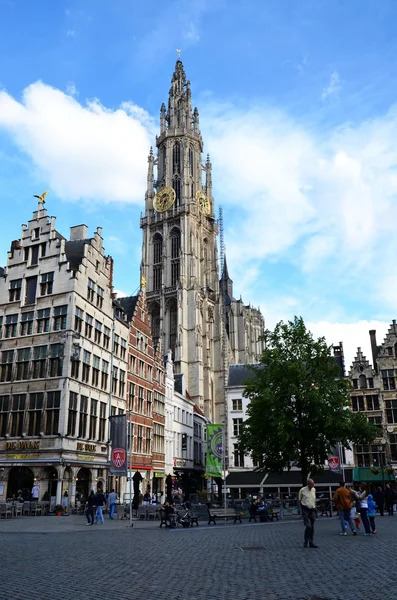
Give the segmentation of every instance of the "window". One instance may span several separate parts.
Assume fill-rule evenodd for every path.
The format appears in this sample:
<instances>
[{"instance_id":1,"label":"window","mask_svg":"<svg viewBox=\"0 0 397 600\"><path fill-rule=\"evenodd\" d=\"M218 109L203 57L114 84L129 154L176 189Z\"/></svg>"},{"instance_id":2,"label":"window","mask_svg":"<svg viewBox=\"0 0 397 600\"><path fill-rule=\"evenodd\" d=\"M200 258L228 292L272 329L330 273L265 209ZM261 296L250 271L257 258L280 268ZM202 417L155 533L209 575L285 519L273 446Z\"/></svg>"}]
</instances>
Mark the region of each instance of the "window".
<instances>
[{"instance_id":1,"label":"window","mask_svg":"<svg viewBox=\"0 0 397 600\"><path fill-rule=\"evenodd\" d=\"M117 367L113 367L112 378L112 394L116 394L117 393L118 375L118 369Z\"/></svg>"},{"instance_id":2,"label":"window","mask_svg":"<svg viewBox=\"0 0 397 600\"><path fill-rule=\"evenodd\" d=\"M138 407L137 412L141 414L144 414L144 388L140 386L138 388Z\"/></svg>"},{"instance_id":3,"label":"window","mask_svg":"<svg viewBox=\"0 0 397 600\"><path fill-rule=\"evenodd\" d=\"M71 360L71 377L77 379L79 378L80 358L81 347L76 344L74 344L72 349Z\"/></svg>"},{"instance_id":4,"label":"window","mask_svg":"<svg viewBox=\"0 0 397 600\"><path fill-rule=\"evenodd\" d=\"M135 384L130 382L129 384L128 393L128 410L134 410L134 406L135 388Z\"/></svg>"},{"instance_id":5,"label":"window","mask_svg":"<svg viewBox=\"0 0 397 600\"><path fill-rule=\"evenodd\" d=\"M242 423L243 423L243 419L241 418L237 418L233 419L233 435L234 437L238 437L240 435Z\"/></svg>"},{"instance_id":6,"label":"window","mask_svg":"<svg viewBox=\"0 0 397 600\"><path fill-rule=\"evenodd\" d=\"M37 276L33 277L26 278L25 297L25 304L27 305L34 304L36 300L37 280Z\"/></svg>"},{"instance_id":7,"label":"window","mask_svg":"<svg viewBox=\"0 0 397 600\"><path fill-rule=\"evenodd\" d=\"M48 309L41 309L37 311L37 333L41 333L48 332L50 329L50 308L46 308Z\"/></svg>"},{"instance_id":8,"label":"window","mask_svg":"<svg viewBox=\"0 0 397 600\"><path fill-rule=\"evenodd\" d=\"M86 337L91 338L93 325L93 317L88 314L86 314L85 325L85 335Z\"/></svg>"},{"instance_id":9,"label":"window","mask_svg":"<svg viewBox=\"0 0 397 600\"><path fill-rule=\"evenodd\" d=\"M95 320L94 329L94 339L95 343L100 344L101 344L102 329L102 325L99 321Z\"/></svg>"},{"instance_id":10,"label":"window","mask_svg":"<svg viewBox=\"0 0 397 600\"><path fill-rule=\"evenodd\" d=\"M125 360L127 347L127 341L122 338L120 340L120 358L123 360Z\"/></svg>"},{"instance_id":11,"label":"window","mask_svg":"<svg viewBox=\"0 0 397 600\"><path fill-rule=\"evenodd\" d=\"M75 316L75 332L79 334L81 334L82 330L82 326L84 313L83 312L80 308L76 307Z\"/></svg>"},{"instance_id":12,"label":"window","mask_svg":"<svg viewBox=\"0 0 397 600\"><path fill-rule=\"evenodd\" d=\"M103 345L104 349L109 349L110 337L110 328L104 326L103 343Z\"/></svg>"},{"instance_id":13,"label":"window","mask_svg":"<svg viewBox=\"0 0 397 600\"><path fill-rule=\"evenodd\" d=\"M142 379L143 378L145 374L144 371L144 361L140 360L139 363L139 375Z\"/></svg>"},{"instance_id":14,"label":"window","mask_svg":"<svg viewBox=\"0 0 397 600\"><path fill-rule=\"evenodd\" d=\"M151 325L153 344L155 347L158 345L160 334L160 307L157 303L152 306L150 314L151 320Z\"/></svg>"},{"instance_id":15,"label":"window","mask_svg":"<svg viewBox=\"0 0 397 600\"><path fill-rule=\"evenodd\" d=\"M82 439L86 437L87 426L88 412L88 397L84 396L80 396L80 413L79 428L79 432L78 437Z\"/></svg>"},{"instance_id":16,"label":"window","mask_svg":"<svg viewBox=\"0 0 397 600\"><path fill-rule=\"evenodd\" d=\"M9 296L9 301L11 302L18 301L21 299L22 279L20 279L16 280L10 281Z\"/></svg>"},{"instance_id":17,"label":"window","mask_svg":"<svg viewBox=\"0 0 397 600\"><path fill-rule=\"evenodd\" d=\"M40 290L40 296L44 296L52 294L53 290L54 273L52 272L50 273L46 273L41 275Z\"/></svg>"},{"instance_id":18,"label":"window","mask_svg":"<svg viewBox=\"0 0 397 600\"><path fill-rule=\"evenodd\" d=\"M242 409L242 399L233 399L232 402L232 410L235 411L239 410L240 412Z\"/></svg>"},{"instance_id":19,"label":"window","mask_svg":"<svg viewBox=\"0 0 397 600\"><path fill-rule=\"evenodd\" d=\"M31 352L31 347L27 348L22 348L17 350L17 356L16 375L15 380L25 380L29 378L29 364Z\"/></svg>"},{"instance_id":20,"label":"window","mask_svg":"<svg viewBox=\"0 0 397 600\"><path fill-rule=\"evenodd\" d=\"M33 231L32 235L32 239L35 240L39 239L40 229L41 228L35 228Z\"/></svg>"},{"instance_id":21,"label":"window","mask_svg":"<svg viewBox=\"0 0 397 600\"><path fill-rule=\"evenodd\" d=\"M0 379L2 382L11 381L12 379L12 372L13 362L14 350L6 350L1 352L1 375Z\"/></svg>"},{"instance_id":22,"label":"window","mask_svg":"<svg viewBox=\"0 0 397 600\"><path fill-rule=\"evenodd\" d=\"M367 406L367 410L369 411L380 410L379 399L380 398L376 395L368 395L367 397L366 395Z\"/></svg>"},{"instance_id":23,"label":"window","mask_svg":"<svg viewBox=\"0 0 397 600\"><path fill-rule=\"evenodd\" d=\"M75 436L76 431L77 413L77 408L78 394L74 392L69 392L69 402L68 419L67 432L67 436Z\"/></svg>"},{"instance_id":24,"label":"window","mask_svg":"<svg viewBox=\"0 0 397 600\"><path fill-rule=\"evenodd\" d=\"M42 415L44 396L43 392L29 394L29 407L27 417L28 415L27 432L27 436L39 436L42 430Z\"/></svg>"},{"instance_id":25,"label":"window","mask_svg":"<svg viewBox=\"0 0 397 600\"><path fill-rule=\"evenodd\" d=\"M157 423L153 423L153 452L160 453L164 453L164 433L165 429L163 425Z\"/></svg>"},{"instance_id":26,"label":"window","mask_svg":"<svg viewBox=\"0 0 397 600\"><path fill-rule=\"evenodd\" d=\"M0 316L0 339L2 338L3 330L3 316Z\"/></svg>"},{"instance_id":27,"label":"window","mask_svg":"<svg viewBox=\"0 0 397 600\"><path fill-rule=\"evenodd\" d=\"M142 453L143 441L143 427L142 425L138 425L137 430L137 453Z\"/></svg>"},{"instance_id":28,"label":"window","mask_svg":"<svg viewBox=\"0 0 397 600\"><path fill-rule=\"evenodd\" d=\"M380 416L370 416L369 418L368 416L368 421L377 427L379 436L382 436L382 430L383 432L382 423L382 417Z\"/></svg>"},{"instance_id":29,"label":"window","mask_svg":"<svg viewBox=\"0 0 397 600\"><path fill-rule=\"evenodd\" d=\"M96 303L97 307L101 309L103 305L104 290L99 286L97 286L97 299Z\"/></svg>"},{"instance_id":30,"label":"window","mask_svg":"<svg viewBox=\"0 0 397 600\"><path fill-rule=\"evenodd\" d=\"M180 231L177 229L173 229L171 232L171 286L175 286L179 280L180 268Z\"/></svg>"},{"instance_id":31,"label":"window","mask_svg":"<svg viewBox=\"0 0 397 600\"><path fill-rule=\"evenodd\" d=\"M365 410L364 401L364 397L362 396L352 396L351 400L352 402L352 410L355 412L359 411L363 411Z\"/></svg>"},{"instance_id":32,"label":"window","mask_svg":"<svg viewBox=\"0 0 397 600\"><path fill-rule=\"evenodd\" d=\"M31 260L30 264L32 265L36 265L38 264L39 252L40 245L35 245L31 247Z\"/></svg>"},{"instance_id":33,"label":"window","mask_svg":"<svg viewBox=\"0 0 397 600\"><path fill-rule=\"evenodd\" d=\"M393 349L392 347L388 347L387 350L388 355L391 356L393 355Z\"/></svg>"},{"instance_id":34,"label":"window","mask_svg":"<svg viewBox=\"0 0 397 600\"><path fill-rule=\"evenodd\" d=\"M29 258L29 252L30 248L29 247L25 247L27 248L24 248L24 261L27 262L28 262Z\"/></svg>"},{"instance_id":35,"label":"window","mask_svg":"<svg viewBox=\"0 0 397 600\"><path fill-rule=\"evenodd\" d=\"M95 292L95 284L93 280L89 279L88 280L87 298L90 302L94 302Z\"/></svg>"},{"instance_id":36,"label":"window","mask_svg":"<svg viewBox=\"0 0 397 600\"><path fill-rule=\"evenodd\" d=\"M177 304L175 299L170 303L169 310L169 322L170 326L169 343L169 347L171 350L173 359L175 359L175 350L177 335Z\"/></svg>"},{"instance_id":37,"label":"window","mask_svg":"<svg viewBox=\"0 0 397 600\"><path fill-rule=\"evenodd\" d=\"M20 334L21 336L30 335L33 333L34 311L31 311L26 313L22 313L21 318L20 330Z\"/></svg>"},{"instance_id":38,"label":"window","mask_svg":"<svg viewBox=\"0 0 397 600\"><path fill-rule=\"evenodd\" d=\"M44 378L46 374L47 346L34 346L33 349L33 359L32 378L35 379L40 378Z\"/></svg>"},{"instance_id":39,"label":"window","mask_svg":"<svg viewBox=\"0 0 397 600\"><path fill-rule=\"evenodd\" d=\"M163 249L163 240L160 234L156 233L153 239L153 290L158 292L161 288L162 280L162 271Z\"/></svg>"},{"instance_id":40,"label":"window","mask_svg":"<svg viewBox=\"0 0 397 600\"><path fill-rule=\"evenodd\" d=\"M368 387L369 388L374 388L374 380L373 378L369 378L367 379Z\"/></svg>"},{"instance_id":41,"label":"window","mask_svg":"<svg viewBox=\"0 0 397 600\"><path fill-rule=\"evenodd\" d=\"M82 381L88 384L90 371L91 357L91 353L85 350L83 350L83 362Z\"/></svg>"},{"instance_id":42,"label":"window","mask_svg":"<svg viewBox=\"0 0 397 600\"><path fill-rule=\"evenodd\" d=\"M371 457L370 450L369 446L365 445L356 445L355 448L357 466L360 467L369 467L371 464Z\"/></svg>"},{"instance_id":43,"label":"window","mask_svg":"<svg viewBox=\"0 0 397 600\"><path fill-rule=\"evenodd\" d=\"M26 404L26 394L17 394L12 397L11 419L10 428L10 436L13 437L22 436L23 430L23 423Z\"/></svg>"},{"instance_id":44,"label":"window","mask_svg":"<svg viewBox=\"0 0 397 600\"><path fill-rule=\"evenodd\" d=\"M109 363L109 362L106 361L102 359L102 369L101 382L101 386L102 390L107 390L108 384Z\"/></svg>"},{"instance_id":45,"label":"window","mask_svg":"<svg viewBox=\"0 0 397 600\"><path fill-rule=\"evenodd\" d=\"M193 151L192 147L189 147L188 159L189 161L189 173L192 178L193 176L193 166L194 162L193 157Z\"/></svg>"},{"instance_id":46,"label":"window","mask_svg":"<svg viewBox=\"0 0 397 600\"><path fill-rule=\"evenodd\" d=\"M7 315L5 318L5 337L8 338L15 337L17 336L17 332L18 314L13 314L11 315Z\"/></svg>"},{"instance_id":47,"label":"window","mask_svg":"<svg viewBox=\"0 0 397 600\"><path fill-rule=\"evenodd\" d=\"M395 462L397 461L397 435L395 434L389 434L390 451L391 455L391 459L394 463Z\"/></svg>"},{"instance_id":48,"label":"window","mask_svg":"<svg viewBox=\"0 0 397 600\"><path fill-rule=\"evenodd\" d=\"M119 344L120 340L119 335L115 334L114 333L113 344L113 353L117 356L118 356Z\"/></svg>"},{"instance_id":49,"label":"window","mask_svg":"<svg viewBox=\"0 0 397 600\"><path fill-rule=\"evenodd\" d=\"M358 389L358 379L353 379L352 381L353 387L354 389Z\"/></svg>"},{"instance_id":50,"label":"window","mask_svg":"<svg viewBox=\"0 0 397 600\"><path fill-rule=\"evenodd\" d=\"M394 372L393 368L389 370L381 370L381 374L383 385L384 390L394 390L396 389Z\"/></svg>"},{"instance_id":51,"label":"window","mask_svg":"<svg viewBox=\"0 0 397 600\"><path fill-rule=\"evenodd\" d=\"M148 390L147 391L147 414L148 416L152 416L152 391Z\"/></svg>"},{"instance_id":52,"label":"window","mask_svg":"<svg viewBox=\"0 0 397 600\"><path fill-rule=\"evenodd\" d=\"M62 372L64 352L64 348L62 344L50 344L50 368L49 377L57 377L62 376Z\"/></svg>"},{"instance_id":53,"label":"window","mask_svg":"<svg viewBox=\"0 0 397 600\"><path fill-rule=\"evenodd\" d=\"M151 452L151 428L147 427L146 428L146 446L145 450L146 454L150 454Z\"/></svg>"},{"instance_id":54,"label":"window","mask_svg":"<svg viewBox=\"0 0 397 600\"><path fill-rule=\"evenodd\" d=\"M0 398L0 437L5 437L8 431L8 419L10 407L10 395L1 395Z\"/></svg>"},{"instance_id":55,"label":"window","mask_svg":"<svg viewBox=\"0 0 397 600\"><path fill-rule=\"evenodd\" d=\"M162 416L165 414L165 402L164 395L160 394L159 392L155 391L154 394L154 404L153 409L154 413L155 413Z\"/></svg>"},{"instance_id":56,"label":"window","mask_svg":"<svg viewBox=\"0 0 397 600\"><path fill-rule=\"evenodd\" d=\"M93 355L93 359L92 380L92 386L97 387L98 387L99 379L100 361L100 357Z\"/></svg>"},{"instance_id":57,"label":"window","mask_svg":"<svg viewBox=\"0 0 397 600\"><path fill-rule=\"evenodd\" d=\"M106 436L106 403L104 402L100 402L99 407L100 408L99 415L99 424L98 441L104 442L106 439L105 434Z\"/></svg>"},{"instance_id":58,"label":"window","mask_svg":"<svg viewBox=\"0 0 397 600\"><path fill-rule=\"evenodd\" d=\"M180 167L181 159L181 147L179 142L176 142L173 147L173 173L180 173L181 171Z\"/></svg>"},{"instance_id":59,"label":"window","mask_svg":"<svg viewBox=\"0 0 397 600\"><path fill-rule=\"evenodd\" d=\"M119 396L123 398L124 397L125 389L125 372L121 370L120 371L119 390Z\"/></svg>"},{"instance_id":60,"label":"window","mask_svg":"<svg viewBox=\"0 0 397 600\"><path fill-rule=\"evenodd\" d=\"M239 445L238 444L234 444L233 448L234 448L233 452L234 458L234 466L237 467L244 467L244 452L239 449Z\"/></svg>"},{"instance_id":61,"label":"window","mask_svg":"<svg viewBox=\"0 0 397 600\"><path fill-rule=\"evenodd\" d=\"M91 400L91 411L90 416L89 435L89 439L94 440L96 439L97 419L97 413L98 401L96 400Z\"/></svg>"},{"instance_id":62,"label":"window","mask_svg":"<svg viewBox=\"0 0 397 600\"><path fill-rule=\"evenodd\" d=\"M59 415L60 409L60 401L61 391L52 391L47 393L47 401L45 423L45 435L54 435L58 434Z\"/></svg>"},{"instance_id":63,"label":"window","mask_svg":"<svg viewBox=\"0 0 397 600\"><path fill-rule=\"evenodd\" d=\"M67 319L67 305L63 306L59 306L54 308L54 314L53 327L54 331L62 330L66 329Z\"/></svg>"},{"instance_id":64,"label":"window","mask_svg":"<svg viewBox=\"0 0 397 600\"><path fill-rule=\"evenodd\" d=\"M386 416L387 423L392 424L397 423L397 400L385 400Z\"/></svg>"},{"instance_id":65,"label":"window","mask_svg":"<svg viewBox=\"0 0 397 600\"><path fill-rule=\"evenodd\" d=\"M366 376L363 374L362 373L359 377L359 385L360 389L366 389L367 387L367 383Z\"/></svg>"},{"instance_id":66,"label":"window","mask_svg":"<svg viewBox=\"0 0 397 600\"><path fill-rule=\"evenodd\" d=\"M40 257L45 257L46 255L46 243L42 243L41 245L40 243Z\"/></svg>"}]
</instances>

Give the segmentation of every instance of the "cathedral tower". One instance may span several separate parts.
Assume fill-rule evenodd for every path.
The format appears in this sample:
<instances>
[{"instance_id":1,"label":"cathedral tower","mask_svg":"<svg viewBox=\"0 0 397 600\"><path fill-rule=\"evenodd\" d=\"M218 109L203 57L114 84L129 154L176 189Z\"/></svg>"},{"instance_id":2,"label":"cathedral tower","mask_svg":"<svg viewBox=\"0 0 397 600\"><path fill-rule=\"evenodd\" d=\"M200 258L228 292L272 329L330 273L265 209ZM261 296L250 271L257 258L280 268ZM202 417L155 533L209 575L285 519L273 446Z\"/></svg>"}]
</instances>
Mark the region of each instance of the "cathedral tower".
<instances>
[{"instance_id":1,"label":"cathedral tower","mask_svg":"<svg viewBox=\"0 0 397 600\"><path fill-rule=\"evenodd\" d=\"M186 387L190 395L207 416L216 421L223 418L223 366L221 354L219 274L216 238L219 229L215 220L210 156L203 163L203 142L200 131L198 110L192 107L191 90L181 61L177 60L169 91L168 108L163 103L160 110L160 133L156 140L156 153L151 148L148 160L148 173L145 203L145 215L140 219L143 236L142 273L146 280L147 297L155 342L161 338L163 352L171 349L176 371L185 375Z\"/></svg>"}]
</instances>

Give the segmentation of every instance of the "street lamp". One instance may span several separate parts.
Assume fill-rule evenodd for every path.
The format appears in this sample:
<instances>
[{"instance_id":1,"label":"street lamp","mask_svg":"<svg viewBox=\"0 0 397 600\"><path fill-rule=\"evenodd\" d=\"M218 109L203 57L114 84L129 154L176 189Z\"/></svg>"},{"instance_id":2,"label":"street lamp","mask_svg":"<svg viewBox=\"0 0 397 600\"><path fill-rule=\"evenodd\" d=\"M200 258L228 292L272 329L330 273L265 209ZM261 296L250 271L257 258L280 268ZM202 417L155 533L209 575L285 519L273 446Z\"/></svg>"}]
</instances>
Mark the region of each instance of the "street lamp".
<instances>
[{"instance_id":1,"label":"street lamp","mask_svg":"<svg viewBox=\"0 0 397 600\"><path fill-rule=\"evenodd\" d=\"M381 446L380 444L378 447L380 465L382 473L383 492L385 489L385 466L384 455L384 451L387 441L385 437L382 437L380 441Z\"/></svg>"}]
</instances>

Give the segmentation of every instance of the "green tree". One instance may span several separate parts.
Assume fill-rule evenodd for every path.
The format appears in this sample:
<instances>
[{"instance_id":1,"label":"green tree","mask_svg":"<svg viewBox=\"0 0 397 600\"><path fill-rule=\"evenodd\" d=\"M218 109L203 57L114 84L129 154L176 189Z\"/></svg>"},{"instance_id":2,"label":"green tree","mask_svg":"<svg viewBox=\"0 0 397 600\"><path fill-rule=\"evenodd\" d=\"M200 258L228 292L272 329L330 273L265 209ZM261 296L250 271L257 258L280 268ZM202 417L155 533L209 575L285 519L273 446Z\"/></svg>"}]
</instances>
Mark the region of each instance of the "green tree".
<instances>
[{"instance_id":1,"label":"green tree","mask_svg":"<svg viewBox=\"0 0 397 600\"><path fill-rule=\"evenodd\" d=\"M295 317L294 321L278 323L273 331L266 330L264 334L265 349L258 366L252 367L256 374L246 383L244 395L250 400L247 411L247 417L239 441L241 449L253 456L260 469L279 472L290 468L293 461L301 470L302 482L304 486L310 472L314 470L321 472L330 450L339 443L347 449L349 442L366 444L371 443L377 434L377 430L363 415L351 412L349 392L351 388L349 381L340 377L340 371L324 338L315 339L306 328L302 318Z\"/></svg>"}]
</instances>

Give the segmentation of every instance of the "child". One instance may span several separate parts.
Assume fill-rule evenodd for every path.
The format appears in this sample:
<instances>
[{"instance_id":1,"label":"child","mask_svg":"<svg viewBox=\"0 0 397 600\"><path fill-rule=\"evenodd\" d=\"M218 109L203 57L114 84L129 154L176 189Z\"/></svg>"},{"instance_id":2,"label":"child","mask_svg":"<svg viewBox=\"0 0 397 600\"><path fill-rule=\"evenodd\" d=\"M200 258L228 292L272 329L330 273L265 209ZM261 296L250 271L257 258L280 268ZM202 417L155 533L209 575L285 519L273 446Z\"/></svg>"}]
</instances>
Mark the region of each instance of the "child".
<instances>
[{"instance_id":1,"label":"child","mask_svg":"<svg viewBox=\"0 0 397 600\"><path fill-rule=\"evenodd\" d=\"M356 507L354 504L351 509L351 517L353 520L358 531L360 530L360 525L361 521L360 518L359 513L357 513Z\"/></svg>"},{"instance_id":2,"label":"child","mask_svg":"<svg viewBox=\"0 0 397 600\"><path fill-rule=\"evenodd\" d=\"M373 498L372 494L369 494L367 499L368 505L368 516L370 523L372 534L376 534L375 518L376 514L376 504Z\"/></svg>"}]
</instances>

